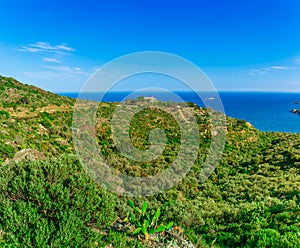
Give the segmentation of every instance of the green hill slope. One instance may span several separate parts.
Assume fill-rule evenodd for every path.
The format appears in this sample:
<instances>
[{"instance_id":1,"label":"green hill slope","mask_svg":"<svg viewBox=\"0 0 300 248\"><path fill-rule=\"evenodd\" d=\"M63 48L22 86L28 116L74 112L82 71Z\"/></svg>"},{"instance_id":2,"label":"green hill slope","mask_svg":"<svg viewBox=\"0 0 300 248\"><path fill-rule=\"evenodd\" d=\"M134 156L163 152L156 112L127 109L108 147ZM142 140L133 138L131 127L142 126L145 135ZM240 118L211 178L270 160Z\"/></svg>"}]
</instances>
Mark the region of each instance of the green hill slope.
<instances>
[{"instance_id":1,"label":"green hill slope","mask_svg":"<svg viewBox=\"0 0 300 248\"><path fill-rule=\"evenodd\" d=\"M26 109L30 110L40 108L47 106L60 106L64 104L67 105L73 104L74 100L66 97L59 96L50 92L45 91L37 87L29 85L25 85L12 78L9 78L0 76L0 107L7 108L11 108L15 110L22 110Z\"/></svg>"},{"instance_id":2,"label":"green hill slope","mask_svg":"<svg viewBox=\"0 0 300 248\"><path fill-rule=\"evenodd\" d=\"M23 149L35 149L46 155L55 155L62 152L71 150L69 143L71 136L70 127L71 125L72 107L75 101L74 99L63 97L57 95L43 90L33 86L25 85L12 78L0 77L0 116L1 120L0 127L0 162L6 161L14 157L15 153Z\"/></svg>"},{"instance_id":3,"label":"green hill slope","mask_svg":"<svg viewBox=\"0 0 300 248\"><path fill-rule=\"evenodd\" d=\"M227 118L227 135L225 148L219 165L206 181L200 183L199 178L211 139L209 118L206 110L193 105L193 110L198 123L201 143L195 164L187 175L176 187L155 196L130 198L111 193L101 187L88 178L77 159L74 150L71 131L73 108L75 100L50 93L32 86L24 85L10 78L0 77L0 164L3 169L0 174L0 232L3 246L14 247L104 247L110 245L117 247L163 246L179 240L190 240L195 247L300 247L300 149L300 135L296 134L260 132L242 120ZM149 131L155 128L164 128L169 139L165 152L152 163L131 162L119 153L112 140L110 124L116 103L99 103L96 124L96 139L103 154L116 171L132 176L152 176L171 165L178 153L180 142L178 138L178 127L172 118L162 112L146 110L134 117L131 128L131 139L137 148L146 150L149 146ZM143 235L131 234L135 227L126 220L126 216L131 216L133 210L126 204L129 198L139 207L147 200L149 212L161 208L160 224L174 223L174 227L154 235L146 242ZM26 157L34 157L37 161L27 161ZM187 243L181 243L180 247L188 247ZM145 118L149 119L145 125ZM87 202L86 206L81 202Z\"/></svg>"}]
</instances>

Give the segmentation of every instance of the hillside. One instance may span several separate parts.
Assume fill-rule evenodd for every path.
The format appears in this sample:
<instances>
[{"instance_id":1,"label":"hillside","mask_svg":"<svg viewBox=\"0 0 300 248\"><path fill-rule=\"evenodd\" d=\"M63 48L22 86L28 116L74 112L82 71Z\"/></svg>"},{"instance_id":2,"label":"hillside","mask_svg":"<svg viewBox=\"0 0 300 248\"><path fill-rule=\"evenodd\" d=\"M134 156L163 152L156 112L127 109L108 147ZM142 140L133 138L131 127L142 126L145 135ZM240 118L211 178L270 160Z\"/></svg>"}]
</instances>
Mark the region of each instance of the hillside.
<instances>
[{"instance_id":1,"label":"hillside","mask_svg":"<svg viewBox=\"0 0 300 248\"><path fill-rule=\"evenodd\" d=\"M69 105L73 103L74 99L69 98L60 96L47 91L45 91L37 87L30 85L25 85L12 78L9 78L0 76L0 107L12 109L16 111L25 109L32 110L48 106L54 106L59 107L63 105Z\"/></svg>"},{"instance_id":2,"label":"hillside","mask_svg":"<svg viewBox=\"0 0 300 248\"><path fill-rule=\"evenodd\" d=\"M159 247L192 247L191 242L196 247L300 247L300 134L260 132L243 120L227 118L227 135L225 149L219 165L206 181L200 183L201 166L206 156L211 139L208 111L191 104L198 124L201 143L196 162L188 174L176 187L155 196L131 198L111 193L93 182L85 173L75 154L71 133L74 99L58 96L29 85L25 85L11 78L0 77L0 164L3 168L0 173L0 244L5 247ZM149 131L155 128L163 128L167 134L168 142L163 154L153 162L143 163L130 161L120 154L112 141L110 123L116 103L99 103L96 125L96 138L102 152L117 172L133 176L145 176L154 175L170 165L176 157L180 143L178 136L179 129L174 120L163 112L146 110L135 116L132 122L130 137L135 146L141 150L149 147ZM141 207L144 201L148 202L148 211L154 213L159 207L162 212L156 227L173 222L173 227L154 234L146 242L142 231L138 234L133 233L137 224L132 219L133 209L126 203L129 199ZM145 125L145 118L149 119Z\"/></svg>"},{"instance_id":3,"label":"hillside","mask_svg":"<svg viewBox=\"0 0 300 248\"><path fill-rule=\"evenodd\" d=\"M55 94L45 91L34 86L25 85L12 78L0 77L0 116L1 120L0 137L1 143L0 156L0 161L5 161L12 158L17 151L28 148L36 149L46 155L55 155L65 150L70 150L69 145L63 146L64 141L67 144L71 137L71 133L69 130L71 125L72 107L76 100L59 96Z\"/></svg>"}]
</instances>

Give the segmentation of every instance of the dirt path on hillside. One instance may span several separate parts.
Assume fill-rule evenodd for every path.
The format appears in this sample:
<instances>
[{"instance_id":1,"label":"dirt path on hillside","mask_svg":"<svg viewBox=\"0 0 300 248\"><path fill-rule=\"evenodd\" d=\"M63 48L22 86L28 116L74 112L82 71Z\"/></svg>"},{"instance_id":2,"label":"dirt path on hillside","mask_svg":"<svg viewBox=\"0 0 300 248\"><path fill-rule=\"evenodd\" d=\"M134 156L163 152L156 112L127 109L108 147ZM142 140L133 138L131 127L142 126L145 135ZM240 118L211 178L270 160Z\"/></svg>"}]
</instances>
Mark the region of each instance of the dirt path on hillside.
<instances>
[{"instance_id":1,"label":"dirt path on hillside","mask_svg":"<svg viewBox=\"0 0 300 248\"><path fill-rule=\"evenodd\" d=\"M185 117L181 109L178 109L179 111L180 116L184 119L185 122L189 122Z\"/></svg>"},{"instance_id":2,"label":"dirt path on hillside","mask_svg":"<svg viewBox=\"0 0 300 248\"><path fill-rule=\"evenodd\" d=\"M62 105L63 106L61 106L50 105L45 107L39 108L37 108L34 112L30 112L30 110L26 108L18 108L17 112L12 109L2 108L0 110L2 110L6 111L11 115L9 116L19 118L30 117L34 117L38 115L41 112L53 113L58 112L68 112L73 111L73 107L67 106Z\"/></svg>"}]
</instances>

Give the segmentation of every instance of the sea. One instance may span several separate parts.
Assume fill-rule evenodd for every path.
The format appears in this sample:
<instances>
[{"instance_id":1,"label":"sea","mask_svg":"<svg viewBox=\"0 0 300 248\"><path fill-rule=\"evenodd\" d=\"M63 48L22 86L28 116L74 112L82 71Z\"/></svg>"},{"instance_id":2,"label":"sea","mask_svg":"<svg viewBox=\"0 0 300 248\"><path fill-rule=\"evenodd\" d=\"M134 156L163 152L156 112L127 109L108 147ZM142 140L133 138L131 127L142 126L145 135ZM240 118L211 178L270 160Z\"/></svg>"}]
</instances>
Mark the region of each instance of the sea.
<instances>
[{"instance_id":1,"label":"sea","mask_svg":"<svg viewBox=\"0 0 300 248\"><path fill-rule=\"evenodd\" d=\"M232 117L244 120L251 123L256 128L262 131L273 132L281 132L300 133L300 115L289 112L293 109L300 109L300 104L295 103L300 101L300 93L247 92L218 92L226 115ZM116 102L120 102L130 95L130 92L121 91L123 92L109 92L102 96L101 101L107 102L109 101ZM203 103L199 97L195 92L188 92L173 92L186 102L193 102L200 106L204 106ZM149 92L146 96L152 96L161 101L178 101L177 97L171 100L169 95L167 95L162 92ZM99 94L95 93L86 93L80 94L80 98L87 100L99 100ZM57 93L60 95L75 98L79 97L79 93L74 92L72 93ZM208 100L216 100L212 98ZM138 95L133 96L137 97Z\"/></svg>"}]
</instances>

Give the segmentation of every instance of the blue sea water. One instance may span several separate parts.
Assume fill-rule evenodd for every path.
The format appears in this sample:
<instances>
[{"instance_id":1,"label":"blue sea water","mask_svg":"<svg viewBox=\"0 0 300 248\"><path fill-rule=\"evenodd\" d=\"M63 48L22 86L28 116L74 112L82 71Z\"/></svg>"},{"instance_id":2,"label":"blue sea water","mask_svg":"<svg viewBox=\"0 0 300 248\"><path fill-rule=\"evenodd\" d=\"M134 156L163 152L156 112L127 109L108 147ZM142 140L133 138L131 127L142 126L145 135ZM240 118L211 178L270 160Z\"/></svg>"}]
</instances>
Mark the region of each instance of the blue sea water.
<instances>
[{"instance_id":1,"label":"blue sea water","mask_svg":"<svg viewBox=\"0 0 300 248\"><path fill-rule=\"evenodd\" d=\"M228 116L245 120L249 122L258 129L263 131L278 132L285 132L300 133L300 115L291 113L290 110L294 108L300 108L300 105L294 103L294 101L300 101L300 93L260 93L254 92L221 92L219 93L226 115ZM196 93L192 92L176 92L177 95L187 102L193 102L200 106L204 106ZM111 101L120 102L130 93L128 92L108 92L102 99L102 101ZM173 101L168 96L162 93L149 93L148 96L155 96L158 100L165 101ZM87 100L95 100L99 99L99 94L93 93L86 93L80 97ZM60 95L77 98L78 93L59 93Z\"/></svg>"}]
</instances>

